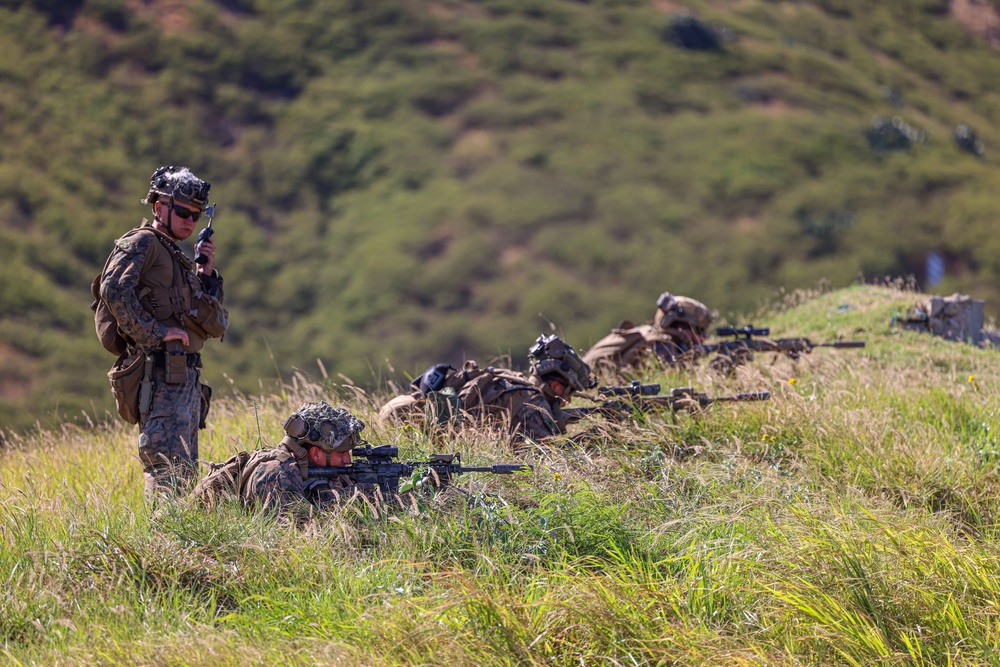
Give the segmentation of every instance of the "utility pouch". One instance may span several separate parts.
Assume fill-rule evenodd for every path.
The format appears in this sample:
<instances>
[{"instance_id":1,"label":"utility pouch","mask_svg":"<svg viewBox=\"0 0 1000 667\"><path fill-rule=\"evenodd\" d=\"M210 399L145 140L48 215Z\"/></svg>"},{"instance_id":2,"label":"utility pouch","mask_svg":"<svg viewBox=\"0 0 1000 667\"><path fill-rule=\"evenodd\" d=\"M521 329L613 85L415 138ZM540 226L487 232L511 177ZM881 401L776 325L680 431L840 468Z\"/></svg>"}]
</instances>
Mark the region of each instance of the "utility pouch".
<instances>
[{"instance_id":1,"label":"utility pouch","mask_svg":"<svg viewBox=\"0 0 1000 667\"><path fill-rule=\"evenodd\" d=\"M151 358L147 363L147 357L135 351L132 356L121 355L108 373L109 379L119 414L126 423L135 424L139 422L141 413L141 389L144 390L144 371L148 363L150 374L152 363Z\"/></svg>"},{"instance_id":2,"label":"utility pouch","mask_svg":"<svg viewBox=\"0 0 1000 667\"><path fill-rule=\"evenodd\" d=\"M167 349L165 355L165 382L168 384L184 384L187 380L187 356L179 343L172 341L167 344Z\"/></svg>"},{"instance_id":3,"label":"utility pouch","mask_svg":"<svg viewBox=\"0 0 1000 667\"><path fill-rule=\"evenodd\" d=\"M210 409L212 394L212 388L205 384L200 384L201 393L200 408L199 429L205 429L207 424L207 418Z\"/></svg>"}]
</instances>

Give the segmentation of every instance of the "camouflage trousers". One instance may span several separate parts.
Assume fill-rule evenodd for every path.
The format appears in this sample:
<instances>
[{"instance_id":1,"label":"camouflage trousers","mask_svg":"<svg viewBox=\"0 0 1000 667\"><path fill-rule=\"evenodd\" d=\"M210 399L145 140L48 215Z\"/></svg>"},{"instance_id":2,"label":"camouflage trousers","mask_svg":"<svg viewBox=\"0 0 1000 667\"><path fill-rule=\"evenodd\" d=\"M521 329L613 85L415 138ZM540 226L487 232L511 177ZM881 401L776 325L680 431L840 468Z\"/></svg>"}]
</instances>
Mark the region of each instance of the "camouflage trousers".
<instances>
[{"instance_id":1,"label":"camouflage trousers","mask_svg":"<svg viewBox=\"0 0 1000 667\"><path fill-rule=\"evenodd\" d=\"M146 496L150 497L160 493L175 495L183 493L197 476L198 454L198 434L201 410L200 370L188 367L185 383L166 384L164 368L155 368L154 373L154 383L150 411L141 418L138 453L143 469Z\"/></svg>"}]
</instances>

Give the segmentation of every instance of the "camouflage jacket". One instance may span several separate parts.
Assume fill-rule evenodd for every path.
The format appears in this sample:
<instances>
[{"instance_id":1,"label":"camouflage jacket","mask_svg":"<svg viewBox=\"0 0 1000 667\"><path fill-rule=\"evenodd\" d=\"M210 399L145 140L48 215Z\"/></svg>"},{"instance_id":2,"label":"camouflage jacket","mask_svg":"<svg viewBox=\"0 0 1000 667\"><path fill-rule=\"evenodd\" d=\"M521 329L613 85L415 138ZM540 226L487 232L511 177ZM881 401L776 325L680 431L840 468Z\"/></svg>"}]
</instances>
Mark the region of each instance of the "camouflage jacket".
<instances>
[{"instance_id":1,"label":"camouflage jacket","mask_svg":"<svg viewBox=\"0 0 1000 667\"><path fill-rule=\"evenodd\" d=\"M512 442L519 442L527 438L540 440L566 433L566 420L562 413L559 398L550 395L541 380L511 370L496 368L480 369L475 361L468 361L462 369L449 374L443 387L455 391L462 420L502 426L507 429ZM441 401L428 401L435 396L424 397L419 391L397 396L384 405L380 411L380 418L404 423L426 420L428 404L433 404L438 410L445 403Z\"/></svg>"},{"instance_id":2,"label":"camouflage jacket","mask_svg":"<svg viewBox=\"0 0 1000 667\"><path fill-rule=\"evenodd\" d=\"M190 343L184 351L198 352L208 337L222 337L228 325L228 314L223 305L223 285L221 276L215 271L212 275L196 274L193 263L173 241L144 222L143 226L136 228L117 240L100 282L100 294L117 321L119 329L138 349L149 350L159 346L169 327L182 328L188 332Z\"/></svg>"},{"instance_id":3,"label":"camouflage jacket","mask_svg":"<svg viewBox=\"0 0 1000 667\"><path fill-rule=\"evenodd\" d=\"M670 335L652 324L634 325L630 321L625 321L589 349L583 357L584 361L593 368L615 371L628 367L640 366L645 360L655 357L668 364L673 364L684 351L684 346L677 344Z\"/></svg>"},{"instance_id":4,"label":"camouflage jacket","mask_svg":"<svg viewBox=\"0 0 1000 667\"><path fill-rule=\"evenodd\" d=\"M221 464L210 464L211 470L207 476L200 481L192 495L198 500L213 505L225 497L238 497L244 504L254 507L263 507L283 512L306 503L316 506L353 494L354 488L352 480L345 476L334 479L303 479L303 473L293 454L283 445L268 450L242 451Z\"/></svg>"}]
</instances>

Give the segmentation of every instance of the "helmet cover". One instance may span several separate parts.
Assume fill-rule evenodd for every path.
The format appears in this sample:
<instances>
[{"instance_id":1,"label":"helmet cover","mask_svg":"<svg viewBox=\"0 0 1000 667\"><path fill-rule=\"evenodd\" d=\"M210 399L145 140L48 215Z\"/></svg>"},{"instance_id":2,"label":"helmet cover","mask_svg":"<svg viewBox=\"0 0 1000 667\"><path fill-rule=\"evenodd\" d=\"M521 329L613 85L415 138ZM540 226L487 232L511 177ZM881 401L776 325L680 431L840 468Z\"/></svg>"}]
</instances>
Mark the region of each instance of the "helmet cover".
<instances>
[{"instance_id":1,"label":"helmet cover","mask_svg":"<svg viewBox=\"0 0 1000 667\"><path fill-rule=\"evenodd\" d=\"M556 335L544 335L539 336L529 350L529 357L532 373L540 377L551 374L556 374L565 380L567 385L574 390L581 391L592 388L598 383L592 372L590 366L583 361L569 344L564 342Z\"/></svg>"},{"instance_id":2,"label":"helmet cover","mask_svg":"<svg viewBox=\"0 0 1000 667\"><path fill-rule=\"evenodd\" d=\"M359 442L358 434L366 427L362 421L343 408L335 408L324 402L305 404L289 417L285 424L286 433L302 444L316 446L327 451L348 451Z\"/></svg>"},{"instance_id":3,"label":"helmet cover","mask_svg":"<svg viewBox=\"0 0 1000 667\"><path fill-rule=\"evenodd\" d=\"M149 191L142 201L143 204L151 204L157 201L160 195L171 198L175 201L194 206L202 210L206 208L210 188L210 184L197 177L186 167L164 166L157 169L151 177Z\"/></svg>"},{"instance_id":4,"label":"helmet cover","mask_svg":"<svg viewBox=\"0 0 1000 667\"><path fill-rule=\"evenodd\" d=\"M703 334L711 324L713 317L707 306L697 300L682 296L675 296L669 292L665 292L657 299L657 310L654 320L654 324L661 329L668 331L679 328L690 328Z\"/></svg>"}]
</instances>

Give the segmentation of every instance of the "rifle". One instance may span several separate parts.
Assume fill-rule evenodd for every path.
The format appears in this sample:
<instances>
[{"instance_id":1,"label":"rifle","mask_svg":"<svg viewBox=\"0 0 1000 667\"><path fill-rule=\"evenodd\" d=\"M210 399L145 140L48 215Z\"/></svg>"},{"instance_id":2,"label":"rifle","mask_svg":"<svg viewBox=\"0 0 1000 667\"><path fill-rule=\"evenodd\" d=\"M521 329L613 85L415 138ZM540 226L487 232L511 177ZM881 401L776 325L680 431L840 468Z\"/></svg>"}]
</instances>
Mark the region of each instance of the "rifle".
<instances>
[{"instance_id":1,"label":"rifle","mask_svg":"<svg viewBox=\"0 0 1000 667\"><path fill-rule=\"evenodd\" d=\"M597 391L603 396L622 396L622 398L607 400L596 406L564 409L563 414L569 423L574 423L591 414L596 414L616 420L620 420L629 414L649 412L658 409L666 408L672 411L702 408L717 402L740 402L769 400L771 395L768 391L743 393L727 396L710 397L689 387L672 388L667 395L659 395L660 384L641 384L634 380L630 386L602 387Z\"/></svg>"},{"instance_id":2,"label":"rifle","mask_svg":"<svg viewBox=\"0 0 1000 667\"><path fill-rule=\"evenodd\" d=\"M739 361L752 359L752 352L774 352L786 355L795 361L803 354L810 353L815 347L848 348L864 348L867 344L863 341L848 341L814 342L807 338L801 337L758 340L755 336L768 336L770 332L769 328L756 328L751 325L740 327L721 327L716 330L716 334L721 337L732 336L734 340L717 343L702 344L698 349L703 354L715 353Z\"/></svg>"},{"instance_id":3,"label":"rifle","mask_svg":"<svg viewBox=\"0 0 1000 667\"><path fill-rule=\"evenodd\" d=\"M465 467L461 465L460 454L433 454L427 461L396 461L398 454L398 446L366 446L352 449L352 457L357 459L347 466L309 466L308 471L309 478L326 479L347 476L357 483L378 485L385 497L394 498L399 492L399 482L401 478L412 476L415 471L422 469L432 471L441 480L447 480L453 475L476 472L505 475L523 471L533 471L533 466L525 464L499 464L477 467Z\"/></svg>"},{"instance_id":4,"label":"rifle","mask_svg":"<svg viewBox=\"0 0 1000 667\"><path fill-rule=\"evenodd\" d=\"M205 214L209 219L207 226L199 232L197 239L197 244L206 241L211 238L214 232L213 226L214 214L216 205L214 203L205 209ZM201 265L205 264L208 260L207 256L199 252L195 257L194 260L196 264Z\"/></svg>"}]
</instances>

